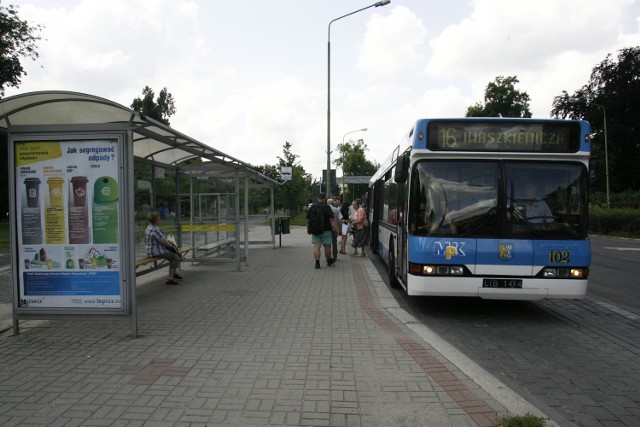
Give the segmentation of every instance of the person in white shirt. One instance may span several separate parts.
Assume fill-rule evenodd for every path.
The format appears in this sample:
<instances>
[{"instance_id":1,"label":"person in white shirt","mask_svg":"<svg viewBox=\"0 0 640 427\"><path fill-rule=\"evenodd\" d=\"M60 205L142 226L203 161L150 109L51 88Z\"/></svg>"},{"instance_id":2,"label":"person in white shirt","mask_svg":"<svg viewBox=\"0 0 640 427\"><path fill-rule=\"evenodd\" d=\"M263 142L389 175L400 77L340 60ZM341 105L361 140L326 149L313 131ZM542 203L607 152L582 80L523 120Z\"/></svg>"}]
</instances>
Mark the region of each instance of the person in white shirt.
<instances>
[{"instance_id":1,"label":"person in white shirt","mask_svg":"<svg viewBox=\"0 0 640 427\"><path fill-rule=\"evenodd\" d=\"M546 223L553 222L554 218L550 209L546 202L542 199L536 199L537 191L537 187L534 181L530 181L525 184L525 198L526 202L525 207L526 220L531 223Z\"/></svg>"}]
</instances>

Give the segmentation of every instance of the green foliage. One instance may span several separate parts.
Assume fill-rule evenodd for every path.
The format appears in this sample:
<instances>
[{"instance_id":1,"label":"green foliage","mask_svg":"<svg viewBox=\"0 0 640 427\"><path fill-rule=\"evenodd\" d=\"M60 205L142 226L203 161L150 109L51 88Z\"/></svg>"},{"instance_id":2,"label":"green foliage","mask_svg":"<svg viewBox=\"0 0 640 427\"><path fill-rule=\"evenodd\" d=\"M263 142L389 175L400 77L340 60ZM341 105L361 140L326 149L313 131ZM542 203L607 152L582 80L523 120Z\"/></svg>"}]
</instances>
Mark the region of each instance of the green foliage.
<instances>
[{"instance_id":1,"label":"green foliage","mask_svg":"<svg viewBox=\"0 0 640 427\"><path fill-rule=\"evenodd\" d=\"M4 96L6 87L19 87L22 77L27 75L20 61L23 58L29 58L35 61L39 56L36 50L36 42L40 40L39 32L43 28L39 25L31 25L26 21L21 20L18 16L17 6L11 5L5 8L0 3L0 96Z\"/></svg>"},{"instance_id":2,"label":"green foliage","mask_svg":"<svg viewBox=\"0 0 640 427\"><path fill-rule=\"evenodd\" d=\"M300 211L295 217L291 217L291 225L304 226L306 227L307 223L306 212L302 211Z\"/></svg>"},{"instance_id":3,"label":"green foliage","mask_svg":"<svg viewBox=\"0 0 640 427\"><path fill-rule=\"evenodd\" d=\"M174 97L168 92L166 86L161 90L157 98L154 100L155 93L149 86L145 86L142 92L144 98L137 98L133 100L131 107L133 110L167 125L170 125L169 118L176 113Z\"/></svg>"},{"instance_id":4,"label":"green foliage","mask_svg":"<svg viewBox=\"0 0 640 427\"><path fill-rule=\"evenodd\" d=\"M640 210L634 209L613 208L609 209L598 206L590 206L589 215L589 232L595 234L640 238Z\"/></svg>"},{"instance_id":5,"label":"green foliage","mask_svg":"<svg viewBox=\"0 0 640 427\"><path fill-rule=\"evenodd\" d=\"M615 61L610 54L600 64L593 68L589 82L570 95L566 90L554 99L551 115L557 118L583 119L590 122L592 134L592 165L596 172L596 188L600 191L604 191L606 182L605 175L605 142L608 148L609 179L611 192L622 192L626 190L638 190L640 186L640 164L637 160L640 156L640 145L638 141L640 109L640 46L620 50Z\"/></svg>"},{"instance_id":6,"label":"green foliage","mask_svg":"<svg viewBox=\"0 0 640 427\"><path fill-rule=\"evenodd\" d=\"M528 118L532 116L529 107L530 96L525 92L521 92L515 89L515 86L519 81L516 76L497 76L494 82L490 82L487 86L484 97L485 105L478 103L467 108L466 117L519 117Z\"/></svg>"},{"instance_id":7,"label":"green foliage","mask_svg":"<svg viewBox=\"0 0 640 427\"><path fill-rule=\"evenodd\" d=\"M501 419L497 427L545 427L545 418L535 416L529 413L526 414L519 416L509 416Z\"/></svg>"},{"instance_id":8,"label":"green foliage","mask_svg":"<svg viewBox=\"0 0 640 427\"><path fill-rule=\"evenodd\" d=\"M623 208L640 209L640 191L628 190L623 192L610 194L609 206L615 208ZM593 205L597 205L601 207L607 207L606 192L602 191L591 191L589 195L589 203Z\"/></svg>"},{"instance_id":9,"label":"green foliage","mask_svg":"<svg viewBox=\"0 0 640 427\"><path fill-rule=\"evenodd\" d=\"M278 156L278 165L264 165L255 168L266 176L280 182L280 171L282 166L288 166L292 167L292 179L283 183L275 187L275 209L280 210L284 209L293 217L297 215L306 206L311 195L309 190L311 183L311 176L305 170L298 160L300 157L292 152L292 143L286 142L283 146L283 157ZM263 206L268 206L269 204L267 195L266 194Z\"/></svg>"},{"instance_id":10,"label":"green foliage","mask_svg":"<svg viewBox=\"0 0 640 427\"><path fill-rule=\"evenodd\" d=\"M355 141L351 140L344 143L338 144L337 148L339 153L338 157L334 160L334 164L342 168L344 176L372 176L380 166L366 159L366 152L368 148L365 142L361 139ZM345 190L343 196L346 202L354 198L367 191L368 184L360 184L356 185L349 185Z\"/></svg>"}]
</instances>

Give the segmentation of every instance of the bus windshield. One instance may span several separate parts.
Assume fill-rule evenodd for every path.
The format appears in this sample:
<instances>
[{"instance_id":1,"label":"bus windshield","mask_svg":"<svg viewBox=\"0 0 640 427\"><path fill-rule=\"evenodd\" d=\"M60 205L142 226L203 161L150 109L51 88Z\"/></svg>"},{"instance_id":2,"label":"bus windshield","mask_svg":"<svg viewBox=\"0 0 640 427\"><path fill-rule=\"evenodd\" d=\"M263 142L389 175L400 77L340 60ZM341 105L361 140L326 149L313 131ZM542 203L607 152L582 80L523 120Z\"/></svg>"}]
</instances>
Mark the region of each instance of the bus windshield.
<instances>
[{"instance_id":1,"label":"bus windshield","mask_svg":"<svg viewBox=\"0 0 640 427\"><path fill-rule=\"evenodd\" d=\"M560 239L584 239L586 235L586 196L583 192L587 168L577 163L510 161L491 160L483 161L422 161L416 164L411 183L411 203L409 209L409 232L414 235L440 237L451 236L477 238Z\"/></svg>"}]
</instances>

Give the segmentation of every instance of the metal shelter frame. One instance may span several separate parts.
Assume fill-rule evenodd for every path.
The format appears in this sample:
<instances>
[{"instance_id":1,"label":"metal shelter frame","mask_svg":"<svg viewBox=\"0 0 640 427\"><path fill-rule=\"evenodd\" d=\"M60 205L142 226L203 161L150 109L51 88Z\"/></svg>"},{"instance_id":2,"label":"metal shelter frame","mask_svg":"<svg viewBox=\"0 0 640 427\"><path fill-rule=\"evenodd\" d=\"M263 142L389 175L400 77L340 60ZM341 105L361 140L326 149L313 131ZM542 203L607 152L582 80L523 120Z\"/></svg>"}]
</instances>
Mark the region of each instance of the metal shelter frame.
<instances>
[{"instance_id":1,"label":"metal shelter frame","mask_svg":"<svg viewBox=\"0 0 640 427\"><path fill-rule=\"evenodd\" d=\"M93 133L120 132L125 135L126 153L133 156L128 177L133 180L133 163L138 160L155 165L176 169L176 176L205 177L233 182L234 216L231 221L236 225L235 247L236 253L234 258L239 271L241 262L248 260L248 200L250 188L270 188L271 212L273 212L274 186L278 183L253 169L250 165L179 132L173 128L107 99L88 94L66 91L41 91L17 95L0 100L0 132L9 136L22 134L59 134L68 132L89 135ZM65 315L69 318L78 318L76 313L46 311L41 313L19 312L17 300L14 296L14 334L18 334L18 319L24 319L60 317ZM132 336L137 336L137 326L135 304L135 266L124 280L134 284L130 288L130 305L132 321ZM128 182L120 195L126 198L124 218L134 218L133 182ZM125 254L135 256L133 239L125 236L127 247ZM85 312L83 317L91 319L100 318L104 319L104 315L92 315ZM272 243L275 248L274 221L272 217ZM17 254L16 243L12 242L12 253ZM244 224L244 235L240 236L240 224ZM134 226L127 226L126 230L132 231ZM14 272L14 288L17 282ZM240 252L242 246L245 253ZM176 197L180 196L178 189Z\"/></svg>"}]
</instances>

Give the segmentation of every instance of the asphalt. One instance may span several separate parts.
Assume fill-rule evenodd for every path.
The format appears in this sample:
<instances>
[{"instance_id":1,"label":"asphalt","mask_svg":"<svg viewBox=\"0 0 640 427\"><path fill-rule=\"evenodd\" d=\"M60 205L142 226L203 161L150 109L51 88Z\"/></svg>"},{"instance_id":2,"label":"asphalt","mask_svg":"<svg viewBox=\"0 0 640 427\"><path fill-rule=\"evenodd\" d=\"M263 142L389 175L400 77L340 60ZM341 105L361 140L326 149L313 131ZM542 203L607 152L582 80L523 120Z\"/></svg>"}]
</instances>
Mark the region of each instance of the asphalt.
<instances>
[{"instance_id":1,"label":"asphalt","mask_svg":"<svg viewBox=\"0 0 640 427\"><path fill-rule=\"evenodd\" d=\"M141 276L137 283L138 338L131 338L127 321L23 321L17 337L6 326L0 337L0 425L95 426L281 426L495 426L503 416L529 413L546 416L472 361L400 308L369 258L341 256L334 266L315 269L309 237L303 227L291 226L291 233L282 236L282 246L251 246L247 263L238 272L234 263L183 263L181 274L186 278L180 286L164 285L164 271ZM257 227L250 232L250 240L264 240L269 228Z\"/></svg>"}]
</instances>

